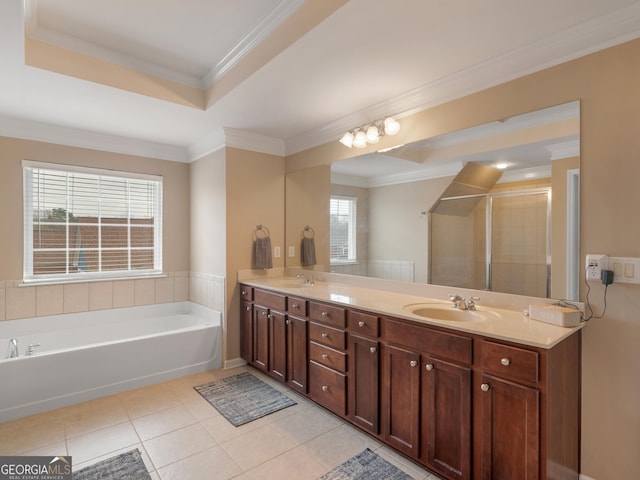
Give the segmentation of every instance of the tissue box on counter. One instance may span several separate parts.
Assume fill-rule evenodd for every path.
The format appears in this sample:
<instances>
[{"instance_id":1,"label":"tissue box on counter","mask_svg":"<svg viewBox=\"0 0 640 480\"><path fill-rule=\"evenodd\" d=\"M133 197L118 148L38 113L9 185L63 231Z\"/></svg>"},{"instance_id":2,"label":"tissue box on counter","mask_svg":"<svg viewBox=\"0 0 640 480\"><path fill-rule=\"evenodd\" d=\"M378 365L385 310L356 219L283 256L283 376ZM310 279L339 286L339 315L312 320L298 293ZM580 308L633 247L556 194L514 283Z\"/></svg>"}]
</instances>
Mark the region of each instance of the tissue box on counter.
<instances>
[{"instance_id":1,"label":"tissue box on counter","mask_svg":"<svg viewBox=\"0 0 640 480\"><path fill-rule=\"evenodd\" d=\"M579 325L581 321L581 317L582 313L578 310L561 306L546 304L533 304L529 306L529 314L530 318L540 321L564 327L574 327Z\"/></svg>"}]
</instances>

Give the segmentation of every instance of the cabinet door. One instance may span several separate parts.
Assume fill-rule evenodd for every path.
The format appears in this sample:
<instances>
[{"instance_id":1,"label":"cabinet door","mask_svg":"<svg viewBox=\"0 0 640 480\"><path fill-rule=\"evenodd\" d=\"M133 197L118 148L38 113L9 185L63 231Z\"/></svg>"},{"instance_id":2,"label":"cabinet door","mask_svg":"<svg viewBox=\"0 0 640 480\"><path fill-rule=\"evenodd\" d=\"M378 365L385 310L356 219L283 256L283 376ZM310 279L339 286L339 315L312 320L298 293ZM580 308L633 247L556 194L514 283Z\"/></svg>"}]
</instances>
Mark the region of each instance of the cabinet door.
<instances>
[{"instance_id":1,"label":"cabinet door","mask_svg":"<svg viewBox=\"0 0 640 480\"><path fill-rule=\"evenodd\" d=\"M269 373L275 378L284 383L286 380L287 358L287 328L285 314L271 310L269 316Z\"/></svg>"},{"instance_id":2,"label":"cabinet door","mask_svg":"<svg viewBox=\"0 0 640 480\"><path fill-rule=\"evenodd\" d=\"M420 357L417 353L391 346L385 346L383 356L383 414L384 437L388 444L404 453L417 458L419 457L419 433Z\"/></svg>"},{"instance_id":3,"label":"cabinet door","mask_svg":"<svg viewBox=\"0 0 640 480\"><path fill-rule=\"evenodd\" d=\"M304 319L288 315L286 323L287 323L287 384L302 393L307 393L307 371L308 351L307 330L308 322Z\"/></svg>"},{"instance_id":4,"label":"cabinet door","mask_svg":"<svg viewBox=\"0 0 640 480\"><path fill-rule=\"evenodd\" d=\"M482 419L481 425L482 431L481 459L482 463L482 479L487 480L509 480L514 479L539 480L539 458L540 446L539 423L539 392L535 389L485 374L482 378L481 391L477 393L480 398Z\"/></svg>"},{"instance_id":5,"label":"cabinet door","mask_svg":"<svg viewBox=\"0 0 640 480\"><path fill-rule=\"evenodd\" d=\"M423 441L422 456L430 467L452 479L469 479L471 474L471 369L434 359L427 356L423 359L422 366L422 436Z\"/></svg>"},{"instance_id":6,"label":"cabinet door","mask_svg":"<svg viewBox=\"0 0 640 480\"><path fill-rule=\"evenodd\" d=\"M254 305L254 316L253 329L254 333L253 350L253 365L257 368L266 372L268 371L269 355L269 312L266 308Z\"/></svg>"},{"instance_id":7,"label":"cabinet door","mask_svg":"<svg viewBox=\"0 0 640 480\"><path fill-rule=\"evenodd\" d=\"M356 335L350 334L348 355L349 369L348 383L349 415L351 421L375 434L379 434L379 342L363 338Z\"/></svg>"},{"instance_id":8,"label":"cabinet door","mask_svg":"<svg viewBox=\"0 0 640 480\"><path fill-rule=\"evenodd\" d=\"M240 314L241 318L241 357L248 363L253 363L253 307L251 303L243 301L241 304L241 310Z\"/></svg>"}]
</instances>

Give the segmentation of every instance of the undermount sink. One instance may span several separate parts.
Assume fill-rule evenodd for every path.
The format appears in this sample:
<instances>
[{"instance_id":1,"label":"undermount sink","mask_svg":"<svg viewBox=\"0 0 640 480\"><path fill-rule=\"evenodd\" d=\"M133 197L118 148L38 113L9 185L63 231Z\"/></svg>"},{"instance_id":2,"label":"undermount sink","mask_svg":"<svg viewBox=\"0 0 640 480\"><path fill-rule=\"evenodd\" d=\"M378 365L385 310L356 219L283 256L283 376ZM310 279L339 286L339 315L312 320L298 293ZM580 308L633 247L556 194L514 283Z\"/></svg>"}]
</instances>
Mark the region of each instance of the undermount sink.
<instances>
[{"instance_id":1,"label":"undermount sink","mask_svg":"<svg viewBox=\"0 0 640 480\"><path fill-rule=\"evenodd\" d=\"M306 283L300 279L292 279L286 278L284 279L280 279L270 280L270 284L276 287L281 288L307 288L315 286L311 283Z\"/></svg>"},{"instance_id":2,"label":"undermount sink","mask_svg":"<svg viewBox=\"0 0 640 480\"><path fill-rule=\"evenodd\" d=\"M435 320L439 320L459 322L479 322L487 320L491 316L499 316L495 312L484 310L460 310L450 305L440 304L410 304L403 307L407 311L418 316Z\"/></svg>"}]
</instances>

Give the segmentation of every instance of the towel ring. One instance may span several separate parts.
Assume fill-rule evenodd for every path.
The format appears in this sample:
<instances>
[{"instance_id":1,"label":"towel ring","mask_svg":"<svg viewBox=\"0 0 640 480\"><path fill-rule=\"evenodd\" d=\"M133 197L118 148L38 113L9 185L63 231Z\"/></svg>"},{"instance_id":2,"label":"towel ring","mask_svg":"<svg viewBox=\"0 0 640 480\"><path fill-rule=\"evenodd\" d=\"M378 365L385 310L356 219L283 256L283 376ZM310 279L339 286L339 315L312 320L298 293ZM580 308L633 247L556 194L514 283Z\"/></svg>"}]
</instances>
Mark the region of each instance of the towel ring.
<instances>
[{"instance_id":1,"label":"towel ring","mask_svg":"<svg viewBox=\"0 0 640 480\"><path fill-rule=\"evenodd\" d=\"M315 231L308 225L306 225L302 233L302 237L305 238L314 238L315 236Z\"/></svg>"},{"instance_id":2,"label":"towel ring","mask_svg":"<svg viewBox=\"0 0 640 480\"><path fill-rule=\"evenodd\" d=\"M270 237L270 233L267 227L262 225L263 224L258 224L255 231L254 232L256 239L258 238L266 238ZM259 234L261 231L264 236L260 237Z\"/></svg>"}]
</instances>

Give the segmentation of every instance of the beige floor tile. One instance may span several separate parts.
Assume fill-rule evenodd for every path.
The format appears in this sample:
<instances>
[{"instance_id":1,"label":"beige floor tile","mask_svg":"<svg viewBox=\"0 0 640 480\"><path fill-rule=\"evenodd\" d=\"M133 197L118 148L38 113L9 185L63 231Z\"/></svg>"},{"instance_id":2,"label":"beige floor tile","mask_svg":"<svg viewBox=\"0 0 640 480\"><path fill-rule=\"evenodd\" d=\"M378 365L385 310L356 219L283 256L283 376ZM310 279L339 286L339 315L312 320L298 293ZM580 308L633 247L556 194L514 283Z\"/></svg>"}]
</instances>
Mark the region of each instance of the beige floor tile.
<instances>
[{"instance_id":1,"label":"beige floor tile","mask_svg":"<svg viewBox=\"0 0 640 480\"><path fill-rule=\"evenodd\" d=\"M170 432L195 423L197 422L196 417L190 413L188 409L183 405L178 406L152 414L131 420L141 440L144 441Z\"/></svg>"},{"instance_id":2,"label":"beige floor tile","mask_svg":"<svg viewBox=\"0 0 640 480\"><path fill-rule=\"evenodd\" d=\"M154 465L158 469L217 445L216 442L200 424L195 424L146 441L144 445Z\"/></svg>"},{"instance_id":3,"label":"beige floor tile","mask_svg":"<svg viewBox=\"0 0 640 480\"><path fill-rule=\"evenodd\" d=\"M298 480L315 480L323 475L327 471L325 467L309 456L307 452L300 448L296 448L280 455L271 460L256 467L248 472L252 478L263 480L279 480L291 478Z\"/></svg>"},{"instance_id":4,"label":"beige floor tile","mask_svg":"<svg viewBox=\"0 0 640 480\"><path fill-rule=\"evenodd\" d=\"M64 441L65 437L64 430L64 422L61 415L46 413L4 423L0 425L0 455L18 455L28 451L37 449Z\"/></svg>"},{"instance_id":5,"label":"beige floor tile","mask_svg":"<svg viewBox=\"0 0 640 480\"><path fill-rule=\"evenodd\" d=\"M222 447L237 464L244 470L249 470L285 452L294 448L295 446L287 437L271 425L267 425L262 428L254 430L247 434L229 441L221 444Z\"/></svg>"},{"instance_id":6,"label":"beige floor tile","mask_svg":"<svg viewBox=\"0 0 640 480\"><path fill-rule=\"evenodd\" d=\"M220 413L207 401L201 397L193 401L184 403L184 406L200 421L210 418L220 416Z\"/></svg>"},{"instance_id":7,"label":"beige floor tile","mask_svg":"<svg viewBox=\"0 0 640 480\"><path fill-rule=\"evenodd\" d=\"M67 446L69 454L73 456L74 463L82 463L140 443L140 441L131 423L126 422L120 424L67 439Z\"/></svg>"},{"instance_id":8,"label":"beige floor tile","mask_svg":"<svg viewBox=\"0 0 640 480\"><path fill-rule=\"evenodd\" d=\"M127 412L118 400L108 396L106 399L99 399L63 409L66 435L69 438L105 428L125 422L129 419Z\"/></svg>"},{"instance_id":9,"label":"beige floor tile","mask_svg":"<svg viewBox=\"0 0 640 480\"><path fill-rule=\"evenodd\" d=\"M162 384L151 386L120 394L120 399L130 418L136 418L178 406L180 403L177 399L172 391L166 386Z\"/></svg>"},{"instance_id":10,"label":"beige floor tile","mask_svg":"<svg viewBox=\"0 0 640 480\"><path fill-rule=\"evenodd\" d=\"M217 446L206 450L169 465L159 470L159 474L162 480L225 480L233 478L243 472L240 468L228 455L221 447Z\"/></svg>"},{"instance_id":11,"label":"beige floor tile","mask_svg":"<svg viewBox=\"0 0 640 480\"><path fill-rule=\"evenodd\" d=\"M376 448L375 442L367 440L357 435L349 428L343 425L317 437L301 446L309 455L312 458L323 465L329 470L334 468L355 455L367 448Z\"/></svg>"},{"instance_id":12,"label":"beige floor tile","mask_svg":"<svg viewBox=\"0 0 640 480\"><path fill-rule=\"evenodd\" d=\"M204 419L200 422L203 427L207 429L211 436L220 444L245 435L250 432L262 428L270 423L270 420L266 417L261 418L237 427L234 426L221 415L217 415L217 416Z\"/></svg>"},{"instance_id":13,"label":"beige floor tile","mask_svg":"<svg viewBox=\"0 0 640 480\"><path fill-rule=\"evenodd\" d=\"M296 445L300 445L337 427L342 423L338 419L322 412L319 408L308 407L293 414L279 419L272 423L277 429L283 433Z\"/></svg>"},{"instance_id":14,"label":"beige floor tile","mask_svg":"<svg viewBox=\"0 0 640 480\"><path fill-rule=\"evenodd\" d=\"M28 456L67 456L67 449L66 442L62 441L57 443L37 448L33 450L29 450L21 453L21 455Z\"/></svg>"}]
</instances>

